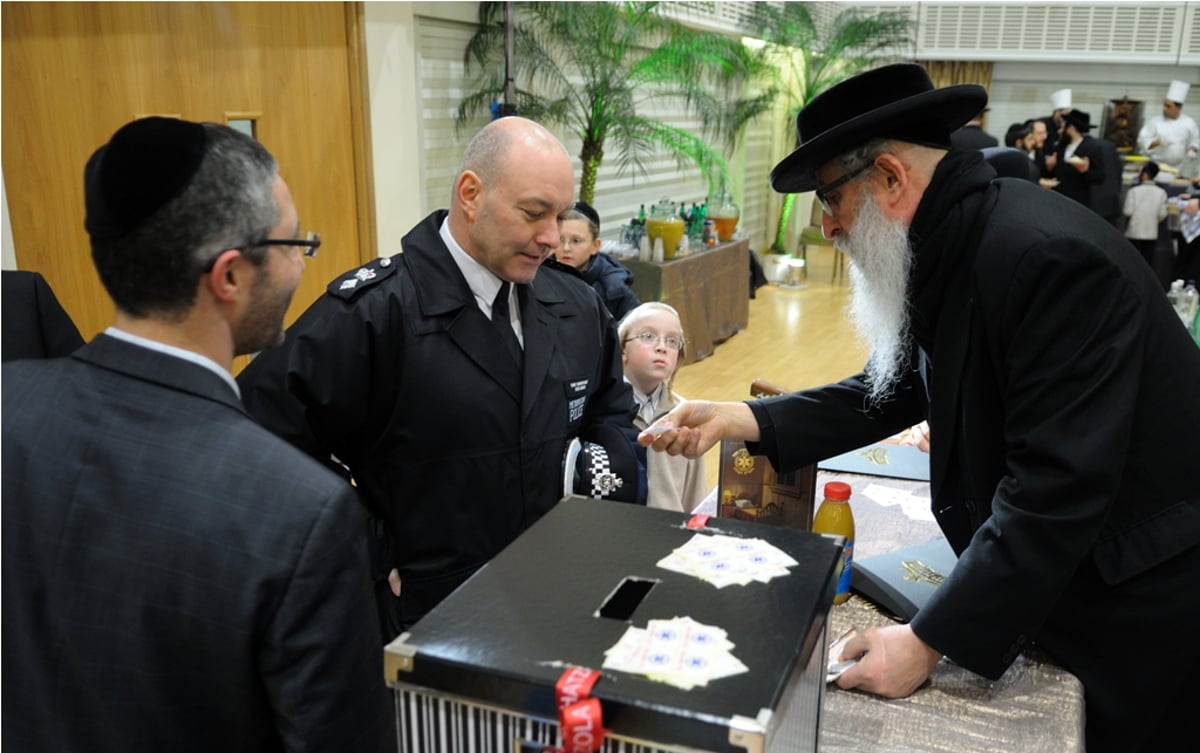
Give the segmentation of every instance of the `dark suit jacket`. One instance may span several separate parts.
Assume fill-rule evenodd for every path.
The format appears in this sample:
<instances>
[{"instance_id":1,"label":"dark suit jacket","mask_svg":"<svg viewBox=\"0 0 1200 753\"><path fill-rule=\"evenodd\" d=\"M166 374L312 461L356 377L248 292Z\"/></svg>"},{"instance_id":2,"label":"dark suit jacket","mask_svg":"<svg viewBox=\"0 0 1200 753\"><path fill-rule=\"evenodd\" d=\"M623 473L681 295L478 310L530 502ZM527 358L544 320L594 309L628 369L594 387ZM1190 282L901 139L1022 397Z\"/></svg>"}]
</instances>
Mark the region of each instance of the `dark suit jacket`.
<instances>
[{"instance_id":1,"label":"dark suit jacket","mask_svg":"<svg viewBox=\"0 0 1200 753\"><path fill-rule=\"evenodd\" d=\"M3 309L0 319L0 360L6 361L24 358L50 358L66 355L81 346L84 342L79 332L39 272L5 270L0 274Z\"/></svg>"},{"instance_id":2,"label":"dark suit jacket","mask_svg":"<svg viewBox=\"0 0 1200 753\"><path fill-rule=\"evenodd\" d=\"M380 750L395 743L386 717L380 646L362 543L363 515L351 487L249 419L230 386L215 373L188 361L102 335L66 359L14 361L3 365L3 743L6 750L138 753Z\"/></svg>"},{"instance_id":3,"label":"dark suit jacket","mask_svg":"<svg viewBox=\"0 0 1200 753\"><path fill-rule=\"evenodd\" d=\"M1102 157L1104 170L1103 179L1100 183L1091 184L1089 195L1089 207L1115 227L1118 227L1122 216L1122 208L1120 202L1121 183L1123 166L1115 145L1107 139L1097 137L1094 141Z\"/></svg>"},{"instance_id":4,"label":"dark suit jacket","mask_svg":"<svg viewBox=\"0 0 1200 753\"><path fill-rule=\"evenodd\" d=\"M1102 185L1105 181L1106 163L1103 151L1098 140L1090 136L1084 136L1074 152L1075 156L1089 159L1089 166L1087 172L1081 172L1065 159L1065 151L1070 141L1065 137L1060 141L1057 151L1057 162L1052 175L1060 182L1053 190L1091 208L1093 187Z\"/></svg>"}]
</instances>

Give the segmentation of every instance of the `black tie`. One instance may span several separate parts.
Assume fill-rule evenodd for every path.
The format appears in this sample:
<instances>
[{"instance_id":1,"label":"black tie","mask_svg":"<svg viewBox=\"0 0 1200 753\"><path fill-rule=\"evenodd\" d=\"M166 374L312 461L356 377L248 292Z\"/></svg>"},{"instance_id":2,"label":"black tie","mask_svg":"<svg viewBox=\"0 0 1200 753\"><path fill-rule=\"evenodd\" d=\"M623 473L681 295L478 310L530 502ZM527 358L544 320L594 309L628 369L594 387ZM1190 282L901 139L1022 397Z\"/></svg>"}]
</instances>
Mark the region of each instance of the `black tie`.
<instances>
[{"instance_id":1,"label":"black tie","mask_svg":"<svg viewBox=\"0 0 1200 753\"><path fill-rule=\"evenodd\" d=\"M509 313L509 294L511 283L506 281L501 285L492 306L492 325L498 330L498 335L504 343L515 363L519 366L523 363L523 352L512 326Z\"/></svg>"}]
</instances>

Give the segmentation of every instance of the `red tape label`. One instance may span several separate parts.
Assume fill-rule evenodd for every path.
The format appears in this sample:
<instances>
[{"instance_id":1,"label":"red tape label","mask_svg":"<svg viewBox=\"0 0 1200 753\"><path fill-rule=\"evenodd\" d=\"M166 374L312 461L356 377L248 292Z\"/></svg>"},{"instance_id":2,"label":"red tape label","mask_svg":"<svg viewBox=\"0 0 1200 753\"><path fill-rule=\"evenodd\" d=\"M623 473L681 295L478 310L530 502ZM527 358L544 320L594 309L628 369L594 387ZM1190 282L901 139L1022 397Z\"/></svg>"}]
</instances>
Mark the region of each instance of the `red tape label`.
<instances>
[{"instance_id":1,"label":"red tape label","mask_svg":"<svg viewBox=\"0 0 1200 753\"><path fill-rule=\"evenodd\" d=\"M590 693L601 674L597 671L580 667L570 667L560 677L556 685L556 699L559 709L560 727L563 743L559 753L596 753L602 745L605 732L602 726L602 711L599 699L590 697Z\"/></svg>"},{"instance_id":2,"label":"red tape label","mask_svg":"<svg viewBox=\"0 0 1200 753\"><path fill-rule=\"evenodd\" d=\"M705 528L710 517L708 514L699 513L692 516L688 521L686 525L687 529L701 529Z\"/></svg>"}]
</instances>

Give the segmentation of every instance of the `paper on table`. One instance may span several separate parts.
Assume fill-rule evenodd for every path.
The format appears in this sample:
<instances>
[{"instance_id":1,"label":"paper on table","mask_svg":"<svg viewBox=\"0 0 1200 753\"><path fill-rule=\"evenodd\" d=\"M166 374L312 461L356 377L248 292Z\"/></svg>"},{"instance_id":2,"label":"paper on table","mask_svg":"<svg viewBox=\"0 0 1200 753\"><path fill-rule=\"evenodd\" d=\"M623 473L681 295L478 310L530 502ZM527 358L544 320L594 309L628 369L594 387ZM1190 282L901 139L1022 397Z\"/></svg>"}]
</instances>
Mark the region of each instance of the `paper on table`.
<instances>
[{"instance_id":1,"label":"paper on table","mask_svg":"<svg viewBox=\"0 0 1200 753\"><path fill-rule=\"evenodd\" d=\"M703 624L685 616L667 620L650 620L645 629L634 626L629 627L616 644L607 650L603 668L638 674L685 689L706 685L712 680L745 672L749 669L731 653L734 646L723 629Z\"/></svg>"}]
</instances>

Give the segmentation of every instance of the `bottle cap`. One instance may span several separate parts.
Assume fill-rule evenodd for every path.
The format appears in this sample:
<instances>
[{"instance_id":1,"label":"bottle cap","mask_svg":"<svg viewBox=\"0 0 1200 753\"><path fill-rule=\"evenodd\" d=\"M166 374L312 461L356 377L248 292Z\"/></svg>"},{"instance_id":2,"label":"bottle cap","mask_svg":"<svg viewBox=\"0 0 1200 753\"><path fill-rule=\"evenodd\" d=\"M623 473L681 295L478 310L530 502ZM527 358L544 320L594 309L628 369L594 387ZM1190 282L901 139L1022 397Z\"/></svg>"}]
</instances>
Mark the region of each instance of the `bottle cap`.
<instances>
[{"instance_id":1,"label":"bottle cap","mask_svg":"<svg viewBox=\"0 0 1200 753\"><path fill-rule=\"evenodd\" d=\"M843 482L827 482L824 487L824 494L827 499L842 500L849 500L851 492L851 487L847 484Z\"/></svg>"}]
</instances>

